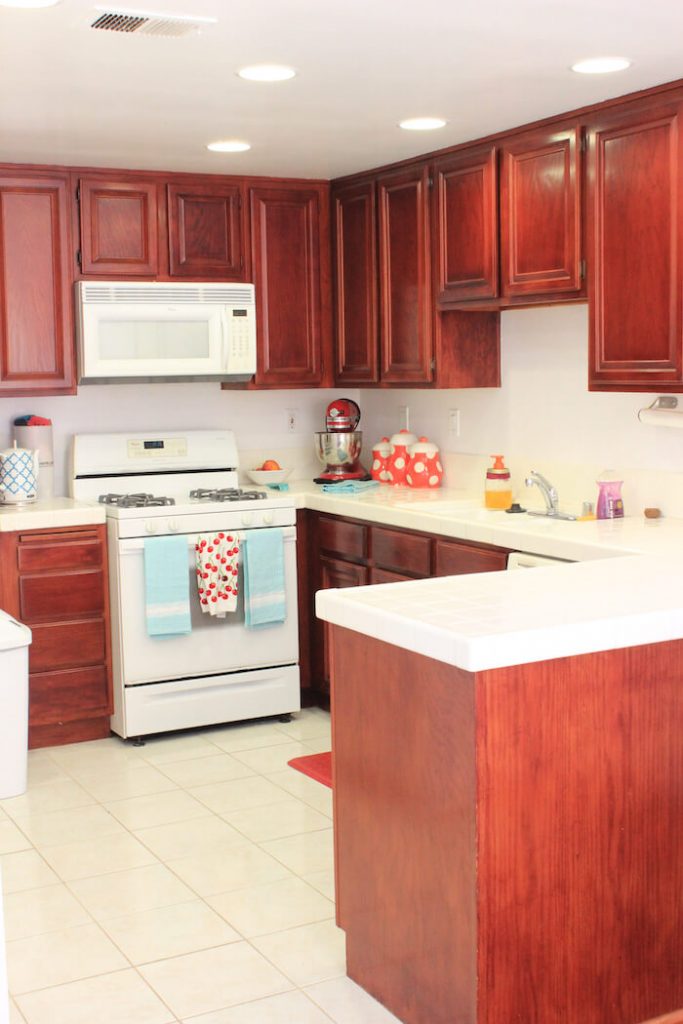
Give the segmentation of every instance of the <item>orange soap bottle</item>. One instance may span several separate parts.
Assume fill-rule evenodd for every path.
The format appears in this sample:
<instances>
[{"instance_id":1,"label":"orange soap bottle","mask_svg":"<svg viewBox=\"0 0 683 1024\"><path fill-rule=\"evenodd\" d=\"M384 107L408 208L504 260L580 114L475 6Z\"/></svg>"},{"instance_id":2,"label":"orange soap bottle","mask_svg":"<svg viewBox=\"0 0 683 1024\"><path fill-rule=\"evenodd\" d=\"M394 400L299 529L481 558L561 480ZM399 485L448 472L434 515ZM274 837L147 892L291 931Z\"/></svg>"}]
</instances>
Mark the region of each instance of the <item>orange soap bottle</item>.
<instances>
[{"instance_id":1,"label":"orange soap bottle","mask_svg":"<svg viewBox=\"0 0 683 1024\"><path fill-rule=\"evenodd\" d=\"M494 461L493 466L487 469L485 487L485 508L493 510L505 510L511 507L512 501L512 490L509 470L505 467L502 455L490 455Z\"/></svg>"}]
</instances>

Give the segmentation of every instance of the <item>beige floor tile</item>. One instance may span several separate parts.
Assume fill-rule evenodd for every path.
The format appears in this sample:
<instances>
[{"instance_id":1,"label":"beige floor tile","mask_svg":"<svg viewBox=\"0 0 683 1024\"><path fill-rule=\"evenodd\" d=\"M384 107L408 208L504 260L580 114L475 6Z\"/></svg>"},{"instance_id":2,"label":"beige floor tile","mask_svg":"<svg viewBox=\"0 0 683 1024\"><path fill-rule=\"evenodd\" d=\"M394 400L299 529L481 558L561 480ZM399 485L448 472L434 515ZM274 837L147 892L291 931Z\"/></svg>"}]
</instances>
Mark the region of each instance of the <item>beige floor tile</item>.
<instances>
[{"instance_id":1,"label":"beige floor tile","mask_svg":"<svg viewBox=\"0 0 683 1024\"><path fill-rule=\"evenodd\" d=\"M309 738L302 741L304 745L310 753L318 753L329 752L331 749L331 740L329 736L325 735L326 736Z\"/></svg>"},{"instance_id":2,"label":"beige floor tile","mask_svg":"<svg viewBox=\"0 0 683 1024\"><path fill-rule=\"evenodd\" d=\"M15 823L9 820L0 821L0 854L11 853L32 848L31 843Z\"/></svg>"},{"instance_id":3,"label":"beige floor tile","mask_svg":"<svg viewBox=\"0 0 683 1024\"><path fill-rule=\"evenodd\" d=\"M86 924L7 943L7 962L9 989L14 996L121 969L128 966L127 961L100 928L94 924Z\"/></svg>"},{"instance_id":4,"label":"beige floor tile","mask_svg":"<svg viewBox=\"0 0 683 1024\"><path fill-rule=\"evenodd\" d=\"M308 715L303 712L294 716L294 721L287 723L278 723L278 729L294 740L305 741L315 738L331 738L331 725L329 713L324 717L316 715Z\"/></svg>"},{"instance_id":5,"label":"beige floor tile","mask_svg":"<svg viewBox=\"0 0 683 1024\"><path fill-rule=\"evenodd\" d=\"M292 987L290 982L248 944L241 942L143 966L138 970L151 986L179 1017L188 1017L276 994Z\"/></svg>"},{"instance_id":6,"label":"beige floor tile","mask_svg":"<svg viewBox=\"0 0 683 1024\"><path fill-rule=\"evenodd\" d=\"M69 777L62 767L57 764L50 756L38 758L30 756L35 753L41 753L40 751L30 752L28 760L28 781L29 789L33 786L48 782L52 782L60 780L67 780Z\"/></svg>"},{"instance_id":7,"label":"beige floor tile","mask_svg":"<svg viewBox=\"0 0 683 1024\"><path fill-rule=\"evenodd\" d=\"M91 840L125 833L121 824L101 807L94 804L83 807L47 813L33 814L17 819L17 823L36 846L41 849L51 846L82 840Z\"/></svg>"},{"instance_id":8,"label":"beige floor tile","mask_svg":"<svg viewBox=\"0 0 683 1024\"><path fill-rule=\"evenodd\" d=\"M333 830L329 829L265 842L260 844L262 848L284 864L297 875L301 875L322 870L329 870L333 865Z\"/></svg>"},{"instance_id":9,"label":"beige floor tile","mask_svg":"<svg viewBox=\"0 0 683 1024\"><path fill-rule=\"evenodd\" d=\"M336 1024L401 1024L398 1018L391 1013L348 977L340 977L310 986L305 989L307 995L325 1011Z\"/></svg>"},{"instance_id":10,"label":"beige floor tile","mask_svg":"<svg viewBox=\"0 0 683 1024\"><path fill-rule=\"evenodd\" d=\"M335 901L335 885L334 868L326 870L306 873L301 876L306 882L329 899Z\"/></svg>"},{"instance_id":11,"label":"beige floor tile","mask_svg":"<svg viewBox=\"0 0 683 1024\"><path fill-rule=\"evenodd\" d=\"M291 759L311 753L302 742L291 742L247 751L235 752L234 757L253 770L261 774L271 774L285 769Z\"/></svg>"},{"instance_id":12,"label":"beige floor tile","mask_svg":"<svg viewBox=\"0 0 683 1024\"><path fill-rule=\"evenodd\" d=\"M251 939L252 944L271 962L296 984L302 986L344 975L346 970L344 933L331 921L323 921Z\"/></svg>"},{"instance_id":13,"label":"beige floor tile","mask_svg":"<svg viewBox=\"0 0 683 1024\"><path fill-rule=\"evenodd\" d=\"M0 859L2 874L3 889L5 893L10 893L33 889L58 883L59 879L42 857L36 850L31 849L3 855Z\"/></svg>"},{"instance_id":14,"label":"beige floor tile","mask_svg":"<svg viewBox=\"0 0 683 1024\"><path fill-rule=\"evenodd\" d=\"M134 835L160 858L165 861L209 853L243 843L245 837L222 819L209 813L205 807L206 816L193 820L191 825L184 821L137 830Z\"/></svg>"},{"instance_id":15,"label":"beige floor tile","mask_svg":"<svg viewBox=\"0 0 683 1024\"><path fill-rule=\"evenodd\" d=\"M125 913L134 913L195 900L195 894L161 863L69 882L69 887L78 899L99 922L118 917Z\"/></svg>"},{"instance_id":16,"label":"beige floor tile","mask_svg":"<svg viewBox=\"0 0 683 1024\"><path fill-rule=\"evenodd\" d=\"M177 788L175 783L152 765L144 764L118 765L116 770L80 775L79 780L85 789L101 802L111 802L154 793L159 793Z\"/></svg>"},{"instance_id":17,"label":"beige floor tile","mask_svg":"<svg viewBox=\"0 0 683 1024\"><path fill-rule=\"evenodd\" d=\"M246 938L262 935L334 917L335 904L298 878L288 878L280 881L219 894L208 898L208 902L232 925Z\"/></svg>"},{"instance_id":18,"label":"beige floor tile","mask_svg":"<svg viewBox=\"0 0 683 1024\"><path fill-rule=\"evenodd\" d=\"M306 776L294 769L289 767L284 771L268 775L267 779L284 790L300 799L320 812L332 817L333 809L333 802L332 791L324 785Z\"/></svg>"},{"instance_id":19,"label":"beige floor tile","mask_svg":"<svg viewBox=\"0 0 683 1024\"><path fill-rule=\"evenodd\" d=\"M220 750L204 734L192 733L171 734L147 738L143 747L138 748L141 757L148 762L155 765L187 759L193 759L217 754Z\"/></svg>"},{"instance_id":20,"label":"beige floor tile","mask_svg":"<svg viewBox=\"0 0 683 1024\"><path fill-rule=\"evenodd\" d=\"M178 860L169 861L168 866L173 871L200 895L204 897L276 880L290 876L290 872L279 862L265 853L256 845L246 842L243 845Z\"/></svg>"},{"instance_id":21,"label":"beige floor tile","mask_svg":"<svg viewBox=\"0 0 683 1024\"><path fill-rule=\"evenodd\" d=\"M21 939L86 923L92 923L91 917L63 884L59 884L6 895L4 903L6 934L8 940Z\"/></svg>"},{"instance_id":22,"label":"beige floor tile","mask_svg":"<svg viewBox=\"0 0 683 1024\"><path fill-rule=\"evenodd\" d=\"M0 808L0 821L8 820L8 817L2 808Z\"/></svg>"},{"instance_id":23,"label":"beige floor tile","mask_svg":"<svg viewBox=\"0 0 683 1024\"><path fill-rule=\"evenodd\" d=\"M49 748L49 756L70 775L77 777L82 773L102 773L130 763L145 764L139 752L140 748L136 748L117 737L112 736L106 739Z\"/></svg>"},{"instance_id":24,"label":"beige floor tile","mask_svg":"<svg viewBox=\"0 0 683 1024\"><path fill-rule=\"evenodd\" d=\"M9 1024L25 1024L25 1019L12 999L9 1003Z\"/></svg>"},{"instance_id":25,"label":"beige floor tile","mask_svg":"<svg viewBox=\"0 0 683 1024\"><path fill-rule=\"evenodd\" d=\"M181 790L172 791L140 796L105 804L105 809L128 829L138 829L184 821L210 814L209 809Z\"/></svg>"},{"instance_id":26,"label":"beige floor tile","mask_svg":"<svg viewBox=\"0 0 683 1024\"><path fill-rule=\"evenodd\" d=\"M330 819L301 801L290 799L278 804L226 812L223 816L227 822L252 840L257 842L330 828Z\"/></svg>"},{"instance_id":27,"label":"beige floor tile","mask_svg":"<svg viewBox=\"0 0 683 1024\"><path fill-rule=\"evenodd\" d=\"M43 851L46 860L62 879L67 881L112 873L157 862L155 856L142 844L127 832L120 834L108 836L89 842L83 840L56 846L45 847Z\"/></svg>"},{"instance_id":28,"label":"beige floor tile","mask_svg":"<svg viewBox=\"0 0 683 1024\"><path fill-rule=\"evenodd\" d=\"M270 722L258 722L256 723L245 723L226 726L209 733L210 740L226 752L235 752L253 749L291 742L290 738L280 730L278 726Z\"/></svg>"},{"instance_id":29,"label":"beige floor tile","mask_svg":"<svg viewBox=\"0 0 683 1024\"><path fill-rule=\"evenodd\" d=\"M15 820L34 813L56 812L73 808L81 807L95 803L94 798L73 780L66 778L53 781L49 781L36 785L29 785L27 792L22 795L2 801L2 806L9 816Z\"/></svg>"},{"instance_id":30,"label":"beige floor tile","mask_svg":"<svg viewBox=\"0 0 683 1024\"><path fill-rule=\"evenodd\" d=\"M330 1024L330 1018L311 1002L303 993L294 991L278 995L200 1016L185 1019L184 1024Z\"/></svg>"},{"instance_id":31,"label":"beige floor tile","mask_svg":"<svg viewBox=\"0 0 683 1024\"><path fill-rule=\"evenodd\" d=\"M202 901L197 900L193 902L154 909L109 920L103 923L103 928L133 964L142 964L239 941L242 937Z\"/></svg>"},{"instance_id":32,"label":"beige floor tile","mask_svg":"<svg viewBox=\"0 0 683 1024\"><path fill-rule=\"evenodd\" d=\"M198 787L189 790L190 794L217 813L222 814L229 811L244 808L248 808L281 802L288 798L284 790L263 778L253 776L247 778Z\"/></svg>"},{"instance_id":33,"label":"beige floor tile","mask_svg":"<svg viewBox=\"0 0 683 1024\"><path fill-rule=\"evenodd\" d=\"M165 762L159 768L173 781L178 785L188 789L194 787L243 778L253 774L253 770L243 764L227 753L220 751L214 746L212 755L173 762Z\"/></svg>"},{"instance_id":34,"label":"beige floor tile","mask_svg":"<svg viewBox=\"0 0 683 1024\"><path fill-rule=\"evenodd\" d=\"M19 998L19 1006L28 1024L173 1024L174 1016L144 981L135 970L126 970L33 993Z\"/></svg>"}]
</instances>

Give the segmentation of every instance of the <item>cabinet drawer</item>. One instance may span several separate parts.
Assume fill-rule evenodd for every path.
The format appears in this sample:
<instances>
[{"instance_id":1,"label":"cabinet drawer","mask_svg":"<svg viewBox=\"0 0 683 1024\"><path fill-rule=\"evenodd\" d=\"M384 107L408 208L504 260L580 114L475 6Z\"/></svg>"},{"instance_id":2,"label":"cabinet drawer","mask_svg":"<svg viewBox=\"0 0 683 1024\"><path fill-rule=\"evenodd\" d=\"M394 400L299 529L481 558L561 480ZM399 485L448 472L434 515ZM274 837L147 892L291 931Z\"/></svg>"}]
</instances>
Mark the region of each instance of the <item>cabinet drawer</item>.
<instances>
[{"instance_id":1,"label":"cabinet drawer","mask_svg":"<svg viewBox=\"0 0 683 1024\"><path fill-rule=\"evenodd\" d=\"M60 622L39 624L32 627L32 642L29 652L29 664L31 672L38 672L103 663L105 659L105 628L103 619L86 619L64 623Z\"/></svg>"},{"instance_id":2,"label":"cabinet drawer","mask_svg":"<svg viewBox=\"0 0 683 1024\"><path fill-rule=\"evenodd\" d=\"M508 550L499 548L477 547L456 542L436 541L435 576L442 576L504 570L507 564Z\"/></svg>"},{"instance_id":3,"label":"cabinet drawer","mask_svg":"<svg viewBox=\"0 0 683 1024\"><path fill-rule=\"evenodd\" d=\"M51 575L22 576L19 581L21 619L29 623L38 620L63 620L89 613L102 613L104 606L104 573L100 570L75 573L62 573Z\"/></svg>"},{"instance_id":4,"label":"cabinet drawer","mask_svg":"<svg viewBox=\"0 0 683 1024\"><path fill-rule=\"evenodd\" d=\"M415 576L429 576L431 568L431 541L429 537L421 536L388 529L373 527L371 531L372 561L378 566L406 571Z\"/></svg>"},{"instance_id":5,"label":"cabinet drawer","mask_svg":"<svg viewBox=\"0 0 683 1024\"><path fill-rule=\"evenodd\" d=\"M363 559L367 557L367 527L361 524L346 522L330 518L321 517L318 526L319 545L322 550L336 552L352 558Z\"/></svg>"},{"instance_id":6,"label":"cabinet drawer","mask_svg":"<svg viewBox=\"0 0 683 1024\"><path fill-rule=\"evenodd\" d=\"M112 712L106 669L103 665L94 667L30 674L29 691L30 702L29 719L31 725L44 725L108 714Z\"/></svg>"},{"instance_id":7,"label":"cabinet drawer","mask_svg":"<svg viewBox=\"0 0 683 1024\"><path fill-rule=\"evenodd\" d=\"M387 570L373 567L370 571L370 584L377 584L392 583L409 581L414 578Z\"/></svg>"},{"instance_id":8,"label":"cabinet drawer","mask_svg":"<svg viewBox=\"0 0 683 1024\"><path fill-rule=\"evenodd\" d=\"M21 572L41 572L46 570L90 568L102 564L102 547L96 534L83 533L66 535L61 539L45 536L22 537L18 549L18 567Z\"/></svg>"}]
</instances>

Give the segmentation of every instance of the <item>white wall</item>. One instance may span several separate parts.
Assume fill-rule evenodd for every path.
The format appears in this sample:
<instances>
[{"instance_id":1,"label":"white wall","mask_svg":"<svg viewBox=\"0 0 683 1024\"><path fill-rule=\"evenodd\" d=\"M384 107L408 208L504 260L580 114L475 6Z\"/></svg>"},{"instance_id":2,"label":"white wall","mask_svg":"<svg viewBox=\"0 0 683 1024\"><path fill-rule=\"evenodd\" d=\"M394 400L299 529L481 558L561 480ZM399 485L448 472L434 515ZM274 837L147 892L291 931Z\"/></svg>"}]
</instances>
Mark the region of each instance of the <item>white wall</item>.
<instances>
[{"instance_id":1,"label":"white wall","mask_svg":"<svg viewBox=\"0 0 683 1024\"><path fill-rule=\"evenodd\" d=\"M606 467L616 470L625 480L624 493L627 514L639 512L643 505L657 505L672 515L683 516L683 429L640 425L636 412L652 402L654 395L592 393L587 391L587 306L577 305L511 311L501 314L502 388L436 391L360 391L368 443L399 428L399 406L409 405L411 429L437 442L445 454L447 485L481 488L489 453L504 453L513 474L516 493L525 504L538 504L524 487L523 478L531 467L545 473L558 486L562 503L596 499L595 476ZM459 408L462 426L459 438L448 432L448 412Z\"/></svg>"}]
</instances>

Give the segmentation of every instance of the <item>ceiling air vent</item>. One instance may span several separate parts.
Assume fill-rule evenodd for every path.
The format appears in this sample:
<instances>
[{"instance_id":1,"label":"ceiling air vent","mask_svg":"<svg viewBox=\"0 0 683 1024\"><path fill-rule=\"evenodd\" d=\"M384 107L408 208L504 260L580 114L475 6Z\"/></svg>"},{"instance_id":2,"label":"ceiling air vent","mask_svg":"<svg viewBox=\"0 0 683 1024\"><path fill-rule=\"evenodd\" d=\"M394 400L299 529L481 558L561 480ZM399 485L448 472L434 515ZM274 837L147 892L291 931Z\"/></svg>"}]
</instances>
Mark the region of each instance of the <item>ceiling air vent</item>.
<instances>
[{"instance_id":1,"label":"ceiling air vent","mask_svg":"<svg viewBox=\"0 0 683 1024\"><path fill-rule=\"evenodd\" d=\"M151 12L136 10L103 8L98 7L89 23L92 29L121 33L167 37L178 37L198 33L207 25L216 23L216 19L191 16L164 14L160 12Z\"/></svg>"}]
</instances>

